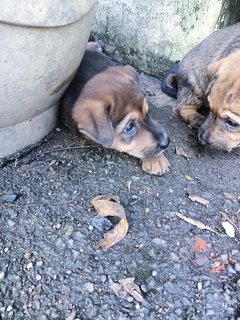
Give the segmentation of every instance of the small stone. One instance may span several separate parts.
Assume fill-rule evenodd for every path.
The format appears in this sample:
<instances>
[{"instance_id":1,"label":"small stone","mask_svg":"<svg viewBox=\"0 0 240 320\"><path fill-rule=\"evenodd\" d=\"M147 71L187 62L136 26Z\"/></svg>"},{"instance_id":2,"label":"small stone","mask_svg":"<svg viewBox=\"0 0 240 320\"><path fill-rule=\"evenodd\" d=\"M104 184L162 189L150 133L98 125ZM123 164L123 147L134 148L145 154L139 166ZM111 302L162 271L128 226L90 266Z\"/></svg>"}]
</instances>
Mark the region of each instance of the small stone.
<instances>
[{"instance_id":1,"label":"small stone","mask_svg":"<svg viewBox=\"0 0 240 320\"><path fill-rule=\"evenodd\" d=\"M28 270L32 269L33 267L33 263L31 262L29 262L26 267Z\"/></svg>"},{"instance_id":2,"label":"small stone","mask_svg":"<svg viewBox=\"0 0 240 320\"><path fill-rule=\"evenodd\" d=\"M25 252L23 256L23 258L28 259L31 257L31 253L29 252Z\"/></svg>"},{"instance_id":3,"label":"small stone","mask_svg":"<svg viewBox=\"0 0 240 320\"><path fill-rule=\"evenodd\" d=\"M65 320L72 320L76 319L76 311L74 310L68 315L67 316Z\"/></svg>"},{"instance_id":4,"label":"small stone","mask_svg":"<svg viewBox=\"0 0 240 320\"><path fill-rule=\"evenodd\" d=\"M0 280L2 280L4 278L5 274L4 272L0 272Z\"/></svg>"},{"instance_id":5,"label":"small stone","mask_svg":"<svg viewBox=\"0 0 240 320\"><path fill-rule=\"evenodd\" d=\"M6 247L5 249L4 247L4 251L6 254L9 250L10 249Z\"/></svg>"},{"instance_id":6,"label":"small stone","mask_svg":"<svg viewBox=\"0 0 240 320\"><path fill-rule=\"evenodd\" d=\"M227 262L228 258L228 254L221 254L221 260L223 263Z\"/></svg>"},{"instance_id":7,"label":"small stone","mask_svg":"<svg viewBox=\"0 0 240 320\"><path fill-rule=\"evenodd\" d=\"M91 293L94 291L94 287L93 283L88 282L83 285L83 286L85 290Z\"/></svg>"},{"instance_id":8,"label":"small stone","mask_svg":"<svg viewBox=\"0 0 240 320\"><path fill-rule=\"evenodd\" d=\"M197 285L198 290L201 291L203 287L202 283L200 282L198 282Z\"/></svg>"},{"instance_id":9,"label":"small stone","mask_svg":"<svg viewBox=\"0 0 240 320\"><path fill-rule=\"evenodd\" d=\"M6 310L8 312L10 312L12 309L12 307L13 306L9 305Z\"/></svg>"},{"instance_id":10,"label":"small stone","mask_svg":"<svg viewBox=\"0 0 240 320\"><path fill-rule=\"evenodd\" d=\"M40 260L36 262L36 266L41 267L43 265L43 261Z\"/></svg>"},{"instance_id":11,"label":"small stone","mask_svg":"<svg viewBox=\"0 0 240 320\"><path fill-rule=\"evenodd\" d=\"M160 238L154 238L152 241L152 243L156 245L157 246L166 247L167 242L164 240Z\"/></svg>"},{"instance_id":12,"label":"small stone","mask_svg":"<svg viewBox=\"0 0 240 320\"><path fill-rule=\"evenodd\" d=\"M236 262L234 266L234 269L238 272L240 272L240 263L238 262Z\"/></svg>"},{"instance_id":13,"label":"small stone","mask_svg":"<svg viewBox=\"0 0 240 320\"><path fill-rule=\"evenodd\" d=\"M136 303L136 309L139 310L140 308L140 304L138 303Z\"/></svg>"},{"instance_id":14,"label":"small stone","mask_svg":"<svg viewBox=\"0 0 240 320\"><path fill-rule=\"evenodd\" d=\"M37 274L36 276L36 280L39 281L42 279L41 275Z\"/></svg>"},{"instance_id":15,"label":"small stone","mask_svg":"<svg viewBox=\"0 0 240 320\"><path fill-rule=\"evenodd\" d=\"M107 231L112 227L112 223L106 218L98 216L95 216L92 220L91 222L93 227L102 232Z\"/></svg>"},{"instance_id":16,"label":"small stone","mask_svg":"<svg viewBox=\"0 0 240 320\"><path fill-rule=\"evenodd\" d=\"M206 315L210 317L215 315L215 312L213 310L209 310L209 308L206 312Z\"/></svg>"},{"instance_id":17,"label":"small stone","mask_svg":"<svg viewBox=\"0 0 240 320\"><path fill-rule=\"evenodd\" d=\"M157 274L157 271L152 271L152 275L154 278Z\"/></svg>"},{"instance_id":18,"label":"small stone","mask_svg":"<svg viewBox=\"0 0 240 320\"><path fill-rule=\"evenodd\" d=\"M171 261L175 261L173 262L179 261L179 257L178 256L175 252L171 252L170 255L170 257Z\"/></svg>"},{"instance_id":19,"label":"small stone","mask_svg":"<svg viewBox=\"0 0 240 320\"><path fill-rule=\"evenodd\" d=\"M127 299L128 302L133 302L134 300L135 299L131 296L128 296Z\"/></svg>"},{"instance_id":20,"label":"small stone","mask_svg":"<svg viewBox=\"0 0 240 320\"><path fill-rule=\"evenodd\" d=\"M17 195L15 194L6 194L2 196L0 198L2 201L8 202L12 202L11 203L17 200Z\"/></svg>"},{"instance_id":21,"label":"small stone","mask_svg":"<svg viewBox=\"0 0 240 320\"><path fill-rule=\"evenodd\" d=\"M103 275L101 275L100 280L101 278L101 282L106 282L107 280L107 276Z\"/></svg>"},{"instance_id":22,"label":"small stone","mask_svg":"<svg viewBox=\"0 0 240 320\"><path fill-rule=\"evenodd\" d=\"M230 265L228 265L227 268L227 272L232 275L235 274L236 274L236 272L232 266Z\"/></svg>"}]
</instances>

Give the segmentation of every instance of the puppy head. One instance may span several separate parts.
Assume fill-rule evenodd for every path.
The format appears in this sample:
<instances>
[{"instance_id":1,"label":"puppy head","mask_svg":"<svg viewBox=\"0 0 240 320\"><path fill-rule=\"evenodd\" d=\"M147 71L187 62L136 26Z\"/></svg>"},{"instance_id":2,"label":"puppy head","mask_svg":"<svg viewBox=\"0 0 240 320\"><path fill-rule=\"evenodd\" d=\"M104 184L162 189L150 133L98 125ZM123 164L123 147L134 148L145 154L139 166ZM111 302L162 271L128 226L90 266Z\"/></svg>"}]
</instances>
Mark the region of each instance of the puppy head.
<instances>
[{"instance_id":1,"label":"puppy head","mask_svg":"<svg viewBox=\"0 0 240 320\"><path fill-rule=\"evenodd\" d=\"M240 49L225 58L218 61L210 65L208 69L208 74L210 81L210 83L206 93L208 98L210 112L207 118L200 128L198 137L199 141L202 145L208 144L213 147L219 149L223 149L229 151L236 147L240 144L240 79L239 75L240 69Z\"/></svg>"},{"instance_id":2,"label":"puppy head","mask_svg":"<svg viewBox=\"0 0 240 320\"><path fill-rule=\"evenodd\" d=\"M165 130L158 124L152 120L148 113L148 105L145 99L144 93L138 82L138 78L137 74L131 66L118 67L110 67L103 72L92 78L85 86L73 108L73 118L77 126L79 131L98 143L105 145L105 146L119 151L124 152L141 159L149 157L150 158L158 155L169 145L169 139Z\"/></svg>"}]
</instances>

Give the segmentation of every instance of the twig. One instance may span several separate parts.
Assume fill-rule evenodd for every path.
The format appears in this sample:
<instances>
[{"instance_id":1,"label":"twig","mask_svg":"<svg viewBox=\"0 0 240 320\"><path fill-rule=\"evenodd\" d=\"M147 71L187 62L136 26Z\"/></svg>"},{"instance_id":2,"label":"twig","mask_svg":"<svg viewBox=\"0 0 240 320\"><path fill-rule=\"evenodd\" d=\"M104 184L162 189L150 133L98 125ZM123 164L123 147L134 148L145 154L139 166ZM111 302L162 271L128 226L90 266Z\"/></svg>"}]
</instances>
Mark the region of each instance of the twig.
<instances>
[{"instance_id":1,"label":"twig","mask_svg":"<svg viewBox=\"0 0 240 320\"><path fill-rule=\"evenodd\" d=\"M40 153L36 156L39 156L55 152L63 151L68 150L75 149L90 148L97 148L100 146L75 146L71 147L61 148L49 150L45 152L41 153Z\"/></svg>"}]
</instances>

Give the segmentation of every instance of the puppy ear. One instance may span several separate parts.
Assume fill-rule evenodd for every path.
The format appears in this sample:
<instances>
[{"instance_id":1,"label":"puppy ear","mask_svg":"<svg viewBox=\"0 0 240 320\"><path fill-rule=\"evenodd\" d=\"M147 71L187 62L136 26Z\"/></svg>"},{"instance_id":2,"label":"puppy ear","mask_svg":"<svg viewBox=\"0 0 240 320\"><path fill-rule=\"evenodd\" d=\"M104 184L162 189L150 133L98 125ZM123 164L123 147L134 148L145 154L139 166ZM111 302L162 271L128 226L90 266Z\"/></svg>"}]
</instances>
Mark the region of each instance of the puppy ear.
<instances>
[{"instance_id":1,"label":"puppy ear","mask_svg":"<svg viewBox=\"0 0 240 320\"><path fill-rule=\"evenodd\" d=\"M207 69L207 75L209 82L208 86L205 92L206 96L209 94L214 84L218 77L218 71L222 63L222 60L224 59L222 59L218 61L209 65Z\"/></svg>"},{"instance_id":2,"label":"puppy ear","mask_svg":"<svg viewBox=\"0 0 240 320\"><path fill-rule=\"evenodd\" d=\"M79 131L90 138L96 142L104 145L109 147L112 145L114 137L114 131L111 120L109 114L109 108L101 104L100 101L95 100L87 101L82 101L78 102L74 107L73 112L73 118L76 124Z\"/></svg>"},{"instance_id":3,"label":"puppy ear","mask_svg":"<svg viewBox=\"0 0 240 320\"><path fill-rule=\"evenodd\" d=\"M209 65L207 71L208 77L210 81L214 76L215 76L219 69L222 63L222 60L224 59L222 59Z\"/></svg>"}]
</instances>

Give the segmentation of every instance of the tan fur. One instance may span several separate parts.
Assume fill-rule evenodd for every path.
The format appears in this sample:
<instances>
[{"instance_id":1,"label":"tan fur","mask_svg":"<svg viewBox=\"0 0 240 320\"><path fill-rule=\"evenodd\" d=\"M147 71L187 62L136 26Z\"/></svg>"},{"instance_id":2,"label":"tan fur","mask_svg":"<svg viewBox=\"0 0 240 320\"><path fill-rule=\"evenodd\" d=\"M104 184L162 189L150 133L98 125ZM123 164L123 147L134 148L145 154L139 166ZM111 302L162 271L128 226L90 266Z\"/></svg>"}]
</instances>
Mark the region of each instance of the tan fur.
<instances>
[{"instance_id":1,"label":"tan fur","mask_svg":"<svg viewBox=\"0 0 240 320\"><path fill-rule=\"evenodd\" d=\"M113 149L124 152L141 159L152 158L160 155L163 150L169 144L169 139L164 129L158 124L152 120L148 114L148 104L145 98L145 94L138 82L138 77L136 72L131 66L119 66L115 67L108 67L105 71L98 74L87 82L73 108L73 118L79 131L95 141ZM136 130L136 134L130 135L126 132L127 128L133 123Z\"/></svg>"},{"instance_id":2,"label":"tan fur","mask_svg":"<svg viewBox=\"0 0 240 320\"><path fill-rule=\"evenodd\" d=\"M240 49L225 58L218 61L212 64L208 67L208 76L210 80L209 88L207 89L209 106L210 108L210 114L200 128L199 135L200 142L211 145L213 147L230 151L240 144Z\"/></svg>"}]
</instances>

